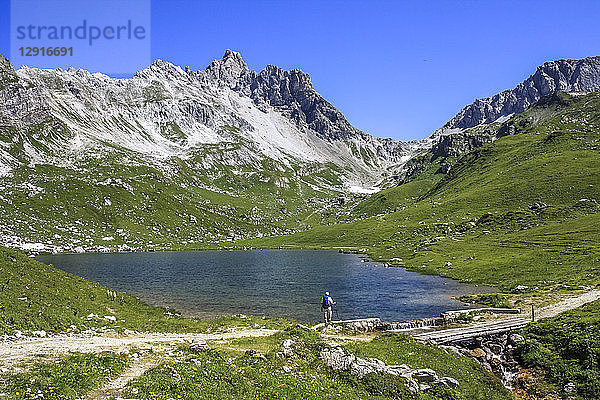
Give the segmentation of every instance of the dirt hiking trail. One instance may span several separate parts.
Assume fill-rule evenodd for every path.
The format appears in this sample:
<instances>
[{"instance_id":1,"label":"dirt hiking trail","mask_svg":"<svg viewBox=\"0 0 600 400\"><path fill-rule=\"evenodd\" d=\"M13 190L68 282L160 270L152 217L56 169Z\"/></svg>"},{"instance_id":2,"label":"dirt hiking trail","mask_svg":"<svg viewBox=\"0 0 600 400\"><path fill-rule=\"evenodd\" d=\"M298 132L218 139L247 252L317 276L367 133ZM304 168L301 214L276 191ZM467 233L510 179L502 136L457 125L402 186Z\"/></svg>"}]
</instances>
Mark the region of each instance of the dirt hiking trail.
<instances>
[{"instance_id":1,"label":"dirt hiking trail","mask_svg":"<svg viewBox=\"0 0 600 400\"><path fill-rule=\"evenodd\" d=\"M87 337L77 336L59 335L46 338L30 338L13 342L0 344L0 367L7 368L30 360L41 354L57 356L63 354L78 352L86 353L114 352L119 353L134 347L141 350L151 350L161 352L174 345L186 343L202 343L208 341L237 339L235 338L270 336L278 331L267 329L238 329L222 333L206 334L176 334L168 333L142 334L106 336L91 336Z\"/></svg>"}]
</instances>

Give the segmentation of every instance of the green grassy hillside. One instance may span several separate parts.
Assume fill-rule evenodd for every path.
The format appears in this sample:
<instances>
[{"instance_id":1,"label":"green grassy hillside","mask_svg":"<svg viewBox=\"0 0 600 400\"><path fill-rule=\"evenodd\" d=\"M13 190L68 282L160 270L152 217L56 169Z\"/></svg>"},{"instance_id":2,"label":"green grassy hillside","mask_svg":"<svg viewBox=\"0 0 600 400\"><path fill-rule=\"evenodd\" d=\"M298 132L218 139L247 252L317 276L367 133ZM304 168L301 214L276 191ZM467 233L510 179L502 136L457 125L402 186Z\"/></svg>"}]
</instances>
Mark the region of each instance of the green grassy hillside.
<instances>
[{"instance_id":1,"label":"green grassy hillside","mask_svg":"<svg viewBox=\"0 0 600 400\"><path fill-rule=\"evenodd\" d=\"M316 227L311 230L287 236L240 242L243 246L278 247L347 247L369 253L375 260L383 260L425 273L442 275L472 282L490 284L510 292L520 285L540 288L554 288L558 285L597 285L600 281L600 181L600 93L576 97L560 93L542 101L525 113L515 116L498 128L518 132L477 149L455 160L448 174L439 174L439 163L450 161L424 155L424 169L413 181L378 193L354 208L355 213L372 217L350 223Z\"/></svg>"},{"instance_id":2,"label":"green grassy hillside","mask_svg":"<svg viewBox=\"0 0 600 400\"><path fill-rule=\"evenodd\" d=\"M292 167L284 170L270 160L263 160L263 165L233 168L224 162L208 170L200 168L204 151L221 152L225 158L229 149L199 149L196 158L167 160L161 168L153 166L130 152L115 148L113 153L76 161L75 166L60 167L44 164L18 166L8 175L0 177L0 235L21 237L30 243L38 243L72 251L77 247L89 250L96 250L102 247L113 250L127 247L134 249L167 249L200 248L247 237L290 233L320 221L319 213L335 206L338 191L322 189L336 185L335 166L315 165L313 172L300 177Z\"/></svg>"}]
</instances>

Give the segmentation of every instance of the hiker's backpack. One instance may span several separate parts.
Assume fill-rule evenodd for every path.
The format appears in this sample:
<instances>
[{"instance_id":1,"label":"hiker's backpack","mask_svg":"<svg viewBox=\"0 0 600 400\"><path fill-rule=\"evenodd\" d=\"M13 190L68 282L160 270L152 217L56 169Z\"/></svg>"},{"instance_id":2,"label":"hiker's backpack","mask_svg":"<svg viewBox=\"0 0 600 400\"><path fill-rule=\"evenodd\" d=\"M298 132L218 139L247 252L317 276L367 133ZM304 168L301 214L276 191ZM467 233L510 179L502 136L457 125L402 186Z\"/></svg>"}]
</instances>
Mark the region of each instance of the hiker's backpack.
<instances>
[{"instance_id":1,"label":"hiker's backpack","mask_svg":"<svg viewBox=\"0 0 600 400\"><path fill-rule=\"evenodd\" d=\"M326 295L324 295L322 301L322 308L329 308L331 306L330 301L330 297Z\"/></svg>"}]
</instances>

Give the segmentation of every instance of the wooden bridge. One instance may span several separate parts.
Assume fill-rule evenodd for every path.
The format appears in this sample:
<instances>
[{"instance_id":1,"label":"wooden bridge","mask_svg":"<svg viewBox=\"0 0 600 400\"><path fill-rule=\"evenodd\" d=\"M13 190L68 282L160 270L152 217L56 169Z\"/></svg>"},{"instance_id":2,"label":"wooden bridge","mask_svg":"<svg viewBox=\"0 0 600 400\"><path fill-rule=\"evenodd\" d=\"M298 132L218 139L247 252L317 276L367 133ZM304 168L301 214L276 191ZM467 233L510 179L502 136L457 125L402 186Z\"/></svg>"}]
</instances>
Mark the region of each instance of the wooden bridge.
<instances>
[{"instance_id":1,"label":"wooden bridge","mask_svg":"<svg viewBox=\"0 0 600 400\"><path fill-rule=\"evenodd\" d=\"M485 323L470 325L466 327L455 328L438 330L426 332L416 333L412 335L418 341L440 344L469 340L478 337L489 335L500 334L525 327L532 320L523 318L512 318L510 319L504 319Z\"/></svg>"},{"instance_id":2,"label":"wooden bridge","mask_svg":"<svg viewBox=\"0 0 600 400\"><path fill-rule=\"evenodd\" d=\"M584 305L600 299L600 289L594 289L584 293L570 297L564 300L539 309L535 311L535 319L532 310L532 314L527 313L521 317L505 318L493 321L473 324L463 327L435 330L410 332L405 332L419 341L440 344L463 341L482 336L505 333L525 327L528 324L534 319L536 320L555 316L561 313Z\"/></svg>"}]
</instances>

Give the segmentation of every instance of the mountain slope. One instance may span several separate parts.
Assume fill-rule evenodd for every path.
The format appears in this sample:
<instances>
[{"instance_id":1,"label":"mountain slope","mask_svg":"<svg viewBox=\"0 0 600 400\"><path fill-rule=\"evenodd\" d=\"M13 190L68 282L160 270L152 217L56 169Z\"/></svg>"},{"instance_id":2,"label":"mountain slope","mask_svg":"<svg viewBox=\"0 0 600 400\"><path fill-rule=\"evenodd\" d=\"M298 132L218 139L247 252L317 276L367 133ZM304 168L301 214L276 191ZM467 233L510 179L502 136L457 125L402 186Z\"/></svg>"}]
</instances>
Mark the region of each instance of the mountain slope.
<instances>
[{"instance_id":1,"label":"mountain slope","mask_svg":"<svg viewBox=\"0 0 600 400\"><path fill-rule=\"evenodd\" d=\"M444 185L462 156L498 139L523 132L557 114L541 104L528 114L532 121L517 117L544 93L553 93L560 88L569 91L594 91L600 89L600 62L598 56L582 60L561 60L544 64L536 73L514 89L469 105L444 127L422 141L408 143L375 138L352 127L344 116L314 90L308 75L298 70L286 71L270 65L260 72L250 70L239 54L228 50L222 59L213 61L204 71L190 71L159 60L129 79L114 79L80 70L42 70L24 67L16 72L7 60L0 57L0 205L5 217L0 222L0 236L5 244L27 248L58 250L89 250L204 247L245 238L287 234L342 221L349 222L408 207L437 185ZM542 98L554 107L571 104L571 97ZM399 187L378 193L361 202L364 194L401 183Z\"/></svg>"},{"instance_id":2,"label":"mountain slope","mask_svg":"<svg viewBox=\"0 0 600 400\"><path fill-rule=\"evenodd\" d=\"M519 134L505 136L460 157L445 176L434 173L441 166L434 161L412 182L377 193L354 208L354 212L368 218L351 223L320 227L290 236L242 242L243 245L321 247L347 247L364 250L376 258L423 272L494 285L506 290L513 290L520 285L543 288L553 288L560 284L577 285L596 285L600 282L600 208L597 203L600 196L600 94L575 95L560 93L543 99L524 113L516 115L497 128L518 127Z\"/></svg>"},{"instance_id":3,"label":"mountain slope","mask_svg":"<svg viewBox=\"0 0 600 400\"><path fill-rule=\"evenodd\" d=\"M440 129L441 132L452 129L462 129L471 128L478 125L494 122L500 118L524 112L533 104L543 97L559 91L566 92L600 92L600 56L576 60L560 60L547 62L537 68L536 72L513 89L504 91L488 98L478 99L472 104L467 106Z\"/></svg>"},{"instance_id":4,"label":"mountain slope","mask_svg":"<svg viewBox=\"0 0 600 400\"><path fill-rule=\"evenodd\" d=\"M525 111L542 98L561 92L581 94L587 93L600 92L600 57L589 57L579 60L560 60L547 62L537 68L536 72L514 88L483 99L479 99L464 108L441 128L425 139L414 143L415 148L414 155L407 163L403 164L396 177L395 182L405 183L414 179L429 167L431 163L436 163L438 167L435 173L444 174L448 172L458 157L499 138L520 132L520 127L504 123L511 116Z\"/></svg>"},{"instance_id":5,"label":"mountain slope","mask_svg":"<svg viewBox=\"0 0 600 400\"><path fill-rule=\"evenodd\" d=\"M348 170L344 177L350 182L365 185L374 185L381 178L380 169L400 162L410 149L404 143L374 138L352 127L338 111L313 89L309 76L299 70L285 71L271 65L259 73L249 70L238 53L227 51L222 60L216 60L203 71L186 71L160 59L130 79L113 79L101 74L91 74L81 70L42 70L26 67L17 71L18 83L31 87L42 98L39 102L54 117L65 123L73 134L55 149L61 152L68 151L78 155L99 147L120 146L144 156L160 160L172 156L186 157L199 148L219 143L238 143L243 148L227 157L231 165L254 164L265 156L287 165L296 162L333 163ZM44 161L50 161L43 150L35 155ZM208 158L204 164L211 167L212 158ZM13 110L7 109L2 114L11 115Z\"/></svg>"},{"instance_id":6,"label":"mountain slope","mask_svg":"<svg viewBox=\"0 0 600 400\"><path fill-rule=\"evenodd\" d=\"M90 249L165 248L196 246L253 236L288 233L312 225L322 211L337 207L339 193L368 192L410 157L412 145L390 140L374 138L352 127L338 111L315 91L308 76L300 70L284 71L271 65L260 72L250 71L238 53L227 51L222 60L216 60L203 71L190 71L159 60L129 79L115 79L81 70L42 70L25 67L15 72L7 59L0 58L0 185L3 190L0 202L4 217L0 223L2 242L22 247L59 250Z\"/></svg>"}]
</instances>

